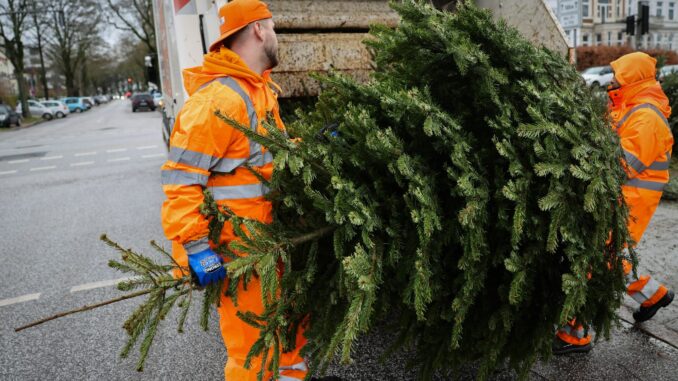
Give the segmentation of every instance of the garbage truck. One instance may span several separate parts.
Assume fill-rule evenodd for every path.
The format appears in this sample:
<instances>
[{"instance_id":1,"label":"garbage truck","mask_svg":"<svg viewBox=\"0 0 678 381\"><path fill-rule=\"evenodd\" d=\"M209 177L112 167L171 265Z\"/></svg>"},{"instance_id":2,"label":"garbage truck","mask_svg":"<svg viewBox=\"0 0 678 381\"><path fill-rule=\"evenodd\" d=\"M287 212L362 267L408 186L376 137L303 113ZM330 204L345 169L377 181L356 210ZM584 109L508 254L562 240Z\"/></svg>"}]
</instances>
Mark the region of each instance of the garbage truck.
<instances>
[{"instance_id":1,"label":"garbage truck","mask_svg":"<svg viewBox=\"0 0 678 381\"><path fill-rule=\"evenodd\" d=\"M331 71L341 72L360 80L367 80L372 66L370 53L362 43L367 36L370 25L377 23L393 27L398 25L398 15L389 7L388 0L266 0L273 15L279 42L280 65L272 72L272 79L282 87L281 98L293 98L315 96L319 91L319 85L309 74ZM219 37L219 23L218 10L228 0L152 0L156 32L160 85L162 91L163 137L167 144L175 117L187 98L182 79L182 69L200 65L211 42ZM495 17L504 19L530 40L566 55L571 54L572 50L563 31L545 0L475 0L479 6L491 9ZM432 4L441 9L453 10L458 0L431 0Z\"/></svg>"}]
</instances>

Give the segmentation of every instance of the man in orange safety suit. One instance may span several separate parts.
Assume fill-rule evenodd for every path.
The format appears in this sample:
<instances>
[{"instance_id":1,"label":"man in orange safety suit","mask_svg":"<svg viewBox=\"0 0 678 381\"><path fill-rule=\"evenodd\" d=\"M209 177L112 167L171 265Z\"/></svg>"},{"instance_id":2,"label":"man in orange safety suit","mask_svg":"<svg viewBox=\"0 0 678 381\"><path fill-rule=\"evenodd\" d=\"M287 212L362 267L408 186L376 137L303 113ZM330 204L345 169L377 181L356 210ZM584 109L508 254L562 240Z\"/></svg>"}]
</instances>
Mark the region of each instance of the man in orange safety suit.
<instances>
[{"instance_id":1,"label":"man in orange safety suit","mask_svg":"<svg viewBox=\"0 0 678 381\"><path fill-rule=\"evenodd\" d=\"M209 189L216 202L227 207L236 215L269 224L272 220L272 203L265 197L269 190L250 169L269 181L273 170L272 155L268 150L214 115L217 110L255 131L266 133L260 122L272 114L279 129L284 130L276 94L271 87L270 71L278 64L278 43L271 14L266 4L258 0L233 0L219 9L221 36L210 47L202 66L186 69L183 73L185 89L190 96L177 116L170 140L169 158L162 168L162 183L166 198L162 208L162 224L167 238L172 241L173 256L180 265L189 267L202 287L226 276L222 257L213 251L214 244L208 241L208 222L199 210L203 200L203 189ZM253 277L246 287L238 286L238 305L222 294L218 310L220 317L220 328L228 354L224 379L231 381L254 381L261 369L262 358L254 359L249 370L244 365L248 352L259 336L259 331L241 320L237 315L238 311L260 314L264 311L258 277ZM307 364L299 353L306 341L300 327L294 349L281 355L278 380L292 381L304 379L308 371ZM226 222L221 235L221 243L236 239L231 225ZM272 378L272 372L267 370L263 379L267 381Z\"/></svg>"},{"instance_id":2,"label":"man in orange safety suit","mask_svg":"<svg viewBox=\"0 0 678 381\"><path fill-rule=\"evenodd\" d=\"M619 136L625 158L625 169L627 173L627 181L621 188L629 210L628 228L633 241L639 243L660 201L663 190L669 180L669 168L674 140L667 120L671 112L668 100L656 78L656 60L645 53L635 52L624 56L611 63L614 74L614 79L608 88L610 113L614 123L613 127ZM641 306L632 314L636 322L643 322L653 317L659 309L670 304L674 297L674 293L648 275L643 275L638 278L633 277L632 265L625 261L624 267L627 283L627 293ZM588 352L591 348L591 338L585 327L573 321L558 330L553 349L554 355L575 352Z\"/></svg>"}]
</instances>

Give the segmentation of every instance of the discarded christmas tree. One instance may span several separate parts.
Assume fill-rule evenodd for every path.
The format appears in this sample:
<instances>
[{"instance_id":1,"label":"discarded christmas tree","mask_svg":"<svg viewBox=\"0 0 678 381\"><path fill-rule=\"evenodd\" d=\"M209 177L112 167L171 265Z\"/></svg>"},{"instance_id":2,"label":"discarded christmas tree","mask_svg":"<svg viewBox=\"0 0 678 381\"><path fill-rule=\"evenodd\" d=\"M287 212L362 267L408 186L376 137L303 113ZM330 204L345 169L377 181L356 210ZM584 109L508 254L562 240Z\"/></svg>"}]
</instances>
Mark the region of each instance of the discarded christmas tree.
<instances>
[{"instance_id":1,"label":"discarded christmas tree","mask_svg":"<svg viewBox=\"0 0 678 381\"><path fill-rule=\"evenodd\" d=\"M324 89L313 111L301 112L288 130L302 141L294 143L270 125L266 136L257 135L218 112L223 120L275 152L275 173L270 185L275 206L274 224L267 226L239 218L218 207L208 198L203 211L210 220L211 237L218 237L224 221L231 219L242 241L220 244L217 250L229 258L229 293L252 276L260 276L266 309L262 317L247 313L240 317L262 331L250 354L269 359L268 369L276 371L279 351L288 346L299 323L310 315L307 352L315 369L338 357L349 361L354 342L381 321L388 321L399 338L396 348L404 344L413 350L412 363L426 380L436 371L478 361L481 379L506 360L524 376L539 355L549 356L555 326L574 317L593 326L598 333L608 333L625 288L621 263L627 242L626 213L620 188L625 176L620 164L621 150L600 106L573 68L558 54L533 46L512 29L465 1L455 13L441 13L423 2L408 0L393 5L403 18L397 29L375 27L367 43L374 52L376 68L371 82L362 85L340 75L324 79ZM151 334L155 331L148 316L165 316L164 304L155 303L155 314L134 319Z\"/></svg>"}]
</instances>

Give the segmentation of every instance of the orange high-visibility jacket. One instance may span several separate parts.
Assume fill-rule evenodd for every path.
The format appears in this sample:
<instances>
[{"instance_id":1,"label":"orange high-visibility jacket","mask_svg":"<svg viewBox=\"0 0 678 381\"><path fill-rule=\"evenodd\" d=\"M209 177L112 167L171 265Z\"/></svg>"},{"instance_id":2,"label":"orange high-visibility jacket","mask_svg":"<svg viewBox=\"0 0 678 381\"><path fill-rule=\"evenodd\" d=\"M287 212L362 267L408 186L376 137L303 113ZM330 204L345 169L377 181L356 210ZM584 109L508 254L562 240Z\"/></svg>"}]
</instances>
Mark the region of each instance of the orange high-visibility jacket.
<instances>
[{"instance_id":1,"label":"orange high-visibility jacket","mask_svg":"<svg viewBox=\"0 0 678 381\"><path fill-rule=\"evenodd\" d=\"M610 92L610 110L614 123L614 127L620 138L625 157L625 167L628 179L622 188L624 196L630 211L630 218L628 224L631 235L635 242L639 242L648 224L660 201L664 187L669 181L669 167L674 140L667 120L671 112L669 102L660 85L656 80L656 60L645 53L631 53L611 63L615 76L621 87Z\"/></svg>"},{"instance_id":2,"label":"orange high-visibility jacket","mask_svg":"<svg viewBox=\"0 0 678 381\"><path fill-rule=\"evenodd\" d=\"M284 131L284 126L280 118L276 94L270 87L272 83L268 72L261 76L251 71L237 54L226 48L205 55L203 66L188 69L183 71L185 88L190 96L177 116L170 140L170 150L168 160L162 167L162 184L167 198L162 207L162 224L167 238L173 242L173 254L181 265L185 265L187 261L186 253L192 254L208 248L208 222L198 209L203 202L203 188L209 189L218 204L227 206L236 215L268 223L272 220L272 203L264 198L269 190L245 165L249 165L267 180L271 179L273 168L272 157L269 151L214 115L216 110L257 131L264 132L261 122L266 120L268 114L272 114L278 127ZM229 242L235 238L231 225L226 223L221 235L221 242Z\"/></svg>"}]
</instances>

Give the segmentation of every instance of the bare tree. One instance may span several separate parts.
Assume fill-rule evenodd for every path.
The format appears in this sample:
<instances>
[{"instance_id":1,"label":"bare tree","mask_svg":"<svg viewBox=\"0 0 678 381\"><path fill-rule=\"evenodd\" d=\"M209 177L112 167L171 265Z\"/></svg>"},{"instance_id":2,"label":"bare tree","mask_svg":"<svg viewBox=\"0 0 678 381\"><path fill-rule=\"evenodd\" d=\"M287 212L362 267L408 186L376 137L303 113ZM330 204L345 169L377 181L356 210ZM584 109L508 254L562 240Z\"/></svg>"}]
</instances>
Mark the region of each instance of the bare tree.
<instances>
[{"instance_id":1,"label":"bare tree","mask_svg":"<svg viewBox=\"0 0 678 381\"><path fill-rule=\"evenodd\" d=\"M106 12L108 18L108 22L118 29L132 34L145 46L152 60L152 68L146 69L143 62L141 63L147 83L152 78L158 79L158 68L156 38L153 13L152 0L106 0L107 7ZM153 74L149 71L152 70Z\"/></svg>"},{"instance_id":2,"label":"bare tree","mask_svg":"<svg viewBox=\"0 0 678 381\"><path fill-rule=\"evenodd\" d=\"M54 10L53 35L53 40L49 51L56 65L64 76L66 89L69 96L79 96L79 90L77 83L79 71L84 69L84 63L98 38L98 29L100 25L101 17L100 10L96 1L92 0L52 0L51 5ZM60 12L63 12L63 20L58 20Z\"/></svg>"},{"instance_id":3,"label":"bare tree","mask_svg":"<svg viewBox=\"0 0 678 381\"><path fill-rule=\"evenodd\" d=\"M4 50L5 54L13 65L15 74L19 89L19 95L23 117L29 117L29 111L27 99L27 90L24 75L24 45L22 39L23 34L27 26L25 22L28 14L28 0L0 0L0 48Z\"/></svg>"},{"instance_id":4,"label":"bare tree","mask_svg":"<svg viewBox=\"0 0 678 381\"><path fill-rule=\"evenodd\" d=\"M44 1L36 0L32 0L31 5L32 19L33 23L32 28L34 33L34 37L38 50L40 62L40 74L44 97L49 100L49 94L47 82L47 77L44 59L45 32L48 28L47 22L50 18L50 14L45 12L38 12L38 8L43 10L47 7Z\"/></svg>"}]
</instances>

